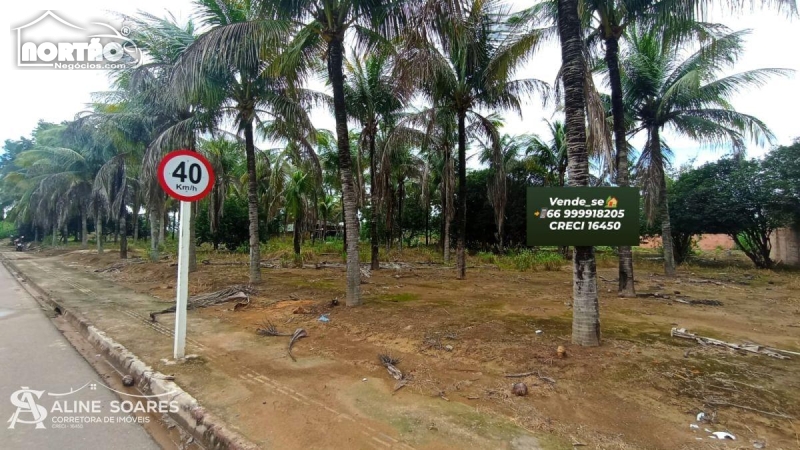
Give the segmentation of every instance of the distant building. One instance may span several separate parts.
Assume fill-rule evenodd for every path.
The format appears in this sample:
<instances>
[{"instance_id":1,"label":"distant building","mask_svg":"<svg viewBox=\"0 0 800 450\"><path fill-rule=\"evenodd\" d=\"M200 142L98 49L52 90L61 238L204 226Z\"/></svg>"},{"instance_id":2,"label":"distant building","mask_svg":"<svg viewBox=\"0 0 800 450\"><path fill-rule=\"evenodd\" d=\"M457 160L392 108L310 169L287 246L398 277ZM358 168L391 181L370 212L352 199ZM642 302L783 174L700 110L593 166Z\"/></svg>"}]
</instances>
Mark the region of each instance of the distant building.
<instances>
[{"instance_id":1,"label":"distant building","mask_svg":"<svg viewBox=\"0 0 800 450\"><path fill-rule=\"evenodd\" d=\"M793 226L779 229L774 231L770 237L771 247L771 251L770 255L771 259L777 263L787 265L800 266L800 223Z\"/></svg>"},{"instance_id":2,"label":"distant building","mask_svg":"<svg viewBox=\"0 0 800 450\"><path fill-rule=\"evenodd\" d=\"M697 246L700 250L707 251L712 251L717 249L728 250L735 248L735 243L730 236L723 234L703 234L695 237L697 240ZM640 246L646 248L656 248L662 245L660 237L654 237L641 242Z\"/></svg>"}]
</instances>

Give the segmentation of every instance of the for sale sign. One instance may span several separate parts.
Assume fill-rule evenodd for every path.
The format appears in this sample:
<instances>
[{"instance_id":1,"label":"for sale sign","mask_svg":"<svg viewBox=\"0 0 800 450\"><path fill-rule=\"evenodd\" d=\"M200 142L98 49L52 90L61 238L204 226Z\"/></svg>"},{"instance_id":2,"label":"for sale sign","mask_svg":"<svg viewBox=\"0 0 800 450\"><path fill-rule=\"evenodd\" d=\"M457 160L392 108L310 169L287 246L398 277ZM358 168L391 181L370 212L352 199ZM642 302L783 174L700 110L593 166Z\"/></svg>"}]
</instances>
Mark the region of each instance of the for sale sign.
<instances>
[{"instance_id":1,"label":"for sale sign","mask_svg":"<svg viewBox=\"0 0 800 450\"><path fill-rule=\"evenodd\" d=\"M629 245L634 246L639 244L639 188L601 187L529 187L527 193L527 245L532 246L612 246Z\"/></svg>"}]
</instances>

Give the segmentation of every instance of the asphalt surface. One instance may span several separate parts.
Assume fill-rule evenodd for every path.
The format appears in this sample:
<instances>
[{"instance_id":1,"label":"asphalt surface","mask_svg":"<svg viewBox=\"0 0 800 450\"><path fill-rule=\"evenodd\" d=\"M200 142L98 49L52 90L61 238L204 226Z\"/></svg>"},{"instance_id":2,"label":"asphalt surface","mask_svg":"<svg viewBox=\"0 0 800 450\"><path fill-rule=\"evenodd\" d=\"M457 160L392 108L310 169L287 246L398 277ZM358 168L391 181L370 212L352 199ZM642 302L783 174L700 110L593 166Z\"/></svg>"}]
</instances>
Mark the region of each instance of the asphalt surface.
<instances>
[{"instance_id":1,"label":"asphalt surface","mask_svg":"<svg viewBox=\"0 0 800 450\"><path fill-rule=\"evenodd\" d=\"M3 450L30 449L160 449L133 416L122 412L113 412L116 403L121 410L134 403L136 399L120 397L105 387L100 377L57 329L40 306L17 282L4 267L0 264L0 446Z\"/></svg>"}]
</instances>

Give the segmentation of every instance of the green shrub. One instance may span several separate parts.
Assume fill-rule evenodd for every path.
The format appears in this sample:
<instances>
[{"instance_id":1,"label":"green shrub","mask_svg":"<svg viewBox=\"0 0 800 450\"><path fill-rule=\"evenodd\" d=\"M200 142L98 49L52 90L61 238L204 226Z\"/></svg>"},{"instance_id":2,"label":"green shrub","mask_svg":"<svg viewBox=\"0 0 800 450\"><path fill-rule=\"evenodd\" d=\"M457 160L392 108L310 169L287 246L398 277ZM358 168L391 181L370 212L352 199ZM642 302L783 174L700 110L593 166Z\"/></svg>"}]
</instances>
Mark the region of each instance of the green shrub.
<instances>
[{"instance_id":1,"label":"green shrub","mask_svg":"<svg viewBox=\"0 0 800 450\"><path fill-rule=\"evenodd\" d=\"M559 271L564 263L564 259L560 254L547 252L547 253L542 252L537 254L537 263L543 267L545 271Z\"/></svg>"},{"instance_id":2,"label":"green shrub","mask_svg":"<svg viewBox=\"0 0 800 450\"><path fill-rule=\"evenodd\" d=\"M512 257L513 263L516 269L520 271L525 271L535 267L535 261L536 257L534 252L530 250L521 250L520 252Z\"/></svg>"},{"instance_id":3,"label":"green shrub","mask_svg":"<svg viewBox=\"0 0 800 450\"><path fill-rule=\"evenodd\" d=\"M564 263L563 257L558 252L544 251L538 251L523 249L511 257L514 267L520 271L533 270L558 271Z\"/></svg>"},{"instance_id":4,"label":"green shrub","mask_svg":"<svg viewBox=\"0 0 800 450\"><path fill-rule=\"evenodd\" d=\"M477 256L480 261L485 264L496 264L498 259L496 255L494 253L488 252L478 252L476 256Z\"/></svg>"},{"instance_id":5,"label":"green shrub","mask_svg":"<svg viewBox=\"0 0 800 450\"><path fill-rule=\"evenodd\" d=\"M0 239L6 239L12 235L16 235L17 231L15 226L12 222L6 221L0 221Z\"/></svg>"}]
</instances>

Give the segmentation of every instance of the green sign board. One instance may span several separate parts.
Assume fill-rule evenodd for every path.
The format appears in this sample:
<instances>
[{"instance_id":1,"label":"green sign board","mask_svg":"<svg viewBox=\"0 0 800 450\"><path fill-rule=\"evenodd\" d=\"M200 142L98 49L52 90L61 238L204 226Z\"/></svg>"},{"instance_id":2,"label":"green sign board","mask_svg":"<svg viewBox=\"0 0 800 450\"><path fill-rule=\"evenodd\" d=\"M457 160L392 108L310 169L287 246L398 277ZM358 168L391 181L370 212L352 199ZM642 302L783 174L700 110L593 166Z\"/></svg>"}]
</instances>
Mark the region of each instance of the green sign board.
<instances>
[{"instance_id":1,"label":"green sign board","mask_svg":"<svg viewBox=\"0 0 800 450\"><path fill-rule=\"evenodd\" d=\"M529 187L527 193L527 245L532 246L602 246L639 245L639 188L607 187Z\"/></svg>"}]
</instances>

